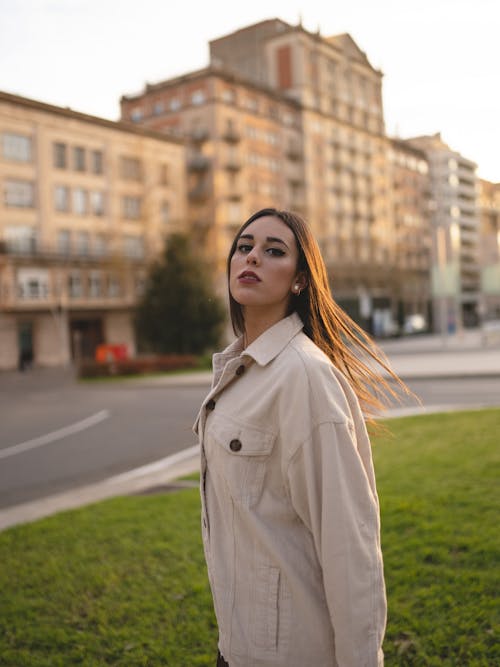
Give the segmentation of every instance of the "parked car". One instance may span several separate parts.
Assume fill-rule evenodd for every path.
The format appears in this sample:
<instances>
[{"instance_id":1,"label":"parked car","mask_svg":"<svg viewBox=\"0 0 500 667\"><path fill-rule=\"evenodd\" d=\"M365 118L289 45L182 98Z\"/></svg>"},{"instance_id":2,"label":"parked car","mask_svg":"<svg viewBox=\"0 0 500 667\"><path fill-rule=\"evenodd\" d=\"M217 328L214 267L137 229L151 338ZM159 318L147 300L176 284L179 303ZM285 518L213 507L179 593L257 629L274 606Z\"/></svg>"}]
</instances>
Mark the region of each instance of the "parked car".
<instances>
[{"instance_id":1,"label":"parked car","mask_svg":"<svg viewBox=\"0 0 500 667\"><path fill-rule=\"evenodd\" d=\"M422 333L428 330L428 325L425 317L422 314L417 313L410 315L406 316L403 326L403 334L411 334Z\"/></svg>"}]
</instances>

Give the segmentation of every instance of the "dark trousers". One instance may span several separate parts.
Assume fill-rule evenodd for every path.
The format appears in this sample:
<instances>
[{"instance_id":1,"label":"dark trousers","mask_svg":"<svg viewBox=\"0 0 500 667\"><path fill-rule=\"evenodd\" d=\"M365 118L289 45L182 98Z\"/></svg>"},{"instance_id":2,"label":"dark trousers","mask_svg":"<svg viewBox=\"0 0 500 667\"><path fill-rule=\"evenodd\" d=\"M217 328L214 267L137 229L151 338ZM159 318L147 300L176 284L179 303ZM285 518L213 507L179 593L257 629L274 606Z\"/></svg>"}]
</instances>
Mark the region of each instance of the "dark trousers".
<instances>
[{"instance_id":1,"label":"dark trousers","mask_svg":"<svg viewBox=\"0 0 500 667\"><path fill-rule=\"evenodd\" d=\"M218 653L216 667L229 667L229 664L228 664L218 650Z\"/></svg>"}]
</instances>

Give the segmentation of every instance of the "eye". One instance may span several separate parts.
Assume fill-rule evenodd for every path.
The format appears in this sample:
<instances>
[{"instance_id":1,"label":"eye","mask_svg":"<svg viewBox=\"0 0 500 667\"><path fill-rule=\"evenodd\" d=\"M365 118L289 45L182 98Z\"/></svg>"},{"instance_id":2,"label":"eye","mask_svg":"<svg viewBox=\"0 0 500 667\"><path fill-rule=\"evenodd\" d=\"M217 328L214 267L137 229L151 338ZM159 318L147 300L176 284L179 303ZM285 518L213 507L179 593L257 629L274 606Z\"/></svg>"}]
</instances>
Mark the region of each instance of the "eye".
<instances>
[{"instance_id":1,"label":"eye","mask_svg":"<svg viewBox=\"0 0 500 667\"><path fill-rule=\"evenodd\" d=\"M237 247L238 251L244 254L245 254L249 253L252 249L252 246L249 244L244 243L240 243Z\"/></svg>"},{"instance_id":2,"label":"eye","mask_svg":"<svg viewBox=\"0 0 500 667\"><path fill-rule=\"evenodd\" d=\"M284 251L278 248L268 248L266 252L272 256L280 257L284 255L285 253Z\"/></svg>"}]
</instances>

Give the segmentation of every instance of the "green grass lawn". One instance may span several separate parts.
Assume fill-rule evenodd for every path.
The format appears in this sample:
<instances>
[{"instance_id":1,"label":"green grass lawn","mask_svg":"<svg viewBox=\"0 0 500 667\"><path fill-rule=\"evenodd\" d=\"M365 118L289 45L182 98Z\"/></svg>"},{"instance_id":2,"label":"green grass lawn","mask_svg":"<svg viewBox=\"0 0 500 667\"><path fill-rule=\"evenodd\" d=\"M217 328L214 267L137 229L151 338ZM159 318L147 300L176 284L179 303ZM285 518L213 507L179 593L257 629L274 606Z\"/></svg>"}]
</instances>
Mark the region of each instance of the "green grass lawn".
<instances>
[{"instance_id":1,"label":"green grass lawn","mask_svg":"<svg viewBox=\"0 0 500 667\"><path fill-rule=\"evenodd\" d=\"M0 664L10 667L133 666L213 667L217 636L199 534L199 502L197 490L184 490L165 495L119 498L4 531L0 537ZM383 523L383 541L389 609L388 625L385 645L386 665L489 666L500 664L498 603L500 546L498 533L500 410L480 411L406 418L389 422L390 433L378 437L374 450Z\"/></svg>"}]
</instances>

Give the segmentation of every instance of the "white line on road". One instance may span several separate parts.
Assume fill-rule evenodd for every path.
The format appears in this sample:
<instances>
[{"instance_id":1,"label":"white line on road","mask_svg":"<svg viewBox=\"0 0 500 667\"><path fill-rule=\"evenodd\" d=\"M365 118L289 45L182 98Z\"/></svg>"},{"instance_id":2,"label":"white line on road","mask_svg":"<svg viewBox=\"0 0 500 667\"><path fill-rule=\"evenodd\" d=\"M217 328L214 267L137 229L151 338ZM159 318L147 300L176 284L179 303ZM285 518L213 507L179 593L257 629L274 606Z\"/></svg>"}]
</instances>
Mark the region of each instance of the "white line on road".
<instances>
[{"instance_id":1,"label":"white line on road","mask_svg":"<svg viewBox=\"0 0 500 667\"><path fill-rule=\"evenodd\" d=\"M0 459L6 458L38 447L48 444L84 430L97 424L110 417L110 413L108 410L103 410L85 419L44 435L7 448L0 451Z\"/></svg>"}]
</instances>

